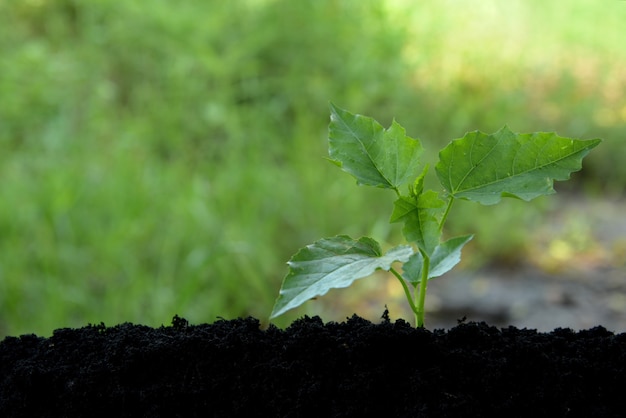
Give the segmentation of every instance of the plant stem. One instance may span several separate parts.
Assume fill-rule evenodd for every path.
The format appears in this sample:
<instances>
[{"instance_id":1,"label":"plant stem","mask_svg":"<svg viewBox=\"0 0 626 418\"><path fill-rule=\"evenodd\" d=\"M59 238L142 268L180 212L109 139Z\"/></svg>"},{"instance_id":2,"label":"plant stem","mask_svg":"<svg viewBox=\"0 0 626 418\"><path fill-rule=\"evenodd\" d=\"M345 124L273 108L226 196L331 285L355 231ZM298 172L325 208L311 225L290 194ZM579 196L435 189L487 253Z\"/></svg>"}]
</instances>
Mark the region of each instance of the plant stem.
<instances>
[{"instance_id":1,"label":"plant stem","mask_svg":"<svg viewBox=\"0 0 626 418\"><path fill-rule=\"evenodd\" d=\"M413 301L411 294L406 282L398 272L393 268L391 268L390 271L400 282L403 288L408 301L411 308L415 315L416 321L417 324L418 312L418 311L414 302Z\"/></svg>"},{"instance_id":2,"label":"plant stem","mask_svg":"<svg viewBox=\"0 0 626 418\"><path fill-rule=\"evenodd\" d=\"M425 311L424 307L425 303L425 299L427 288L428 276L429 272L430 258L423 253L422 254L424 259L423 263L422 272L422 277L420 283L419 295L419 299L417 302L417 308L416 327L420 328L424 328L424 317Z\"/></svg>"}]
</instances>

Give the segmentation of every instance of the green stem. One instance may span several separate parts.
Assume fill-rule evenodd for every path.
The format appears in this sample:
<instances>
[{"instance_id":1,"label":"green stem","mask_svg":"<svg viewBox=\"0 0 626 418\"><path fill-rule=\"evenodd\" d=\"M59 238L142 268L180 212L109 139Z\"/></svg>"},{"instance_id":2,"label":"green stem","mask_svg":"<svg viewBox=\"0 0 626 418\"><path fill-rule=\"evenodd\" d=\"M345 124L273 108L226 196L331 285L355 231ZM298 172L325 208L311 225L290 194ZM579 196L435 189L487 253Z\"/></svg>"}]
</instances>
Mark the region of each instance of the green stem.
<instances>
[{"instance_id":1,"label":"green stem","mask_svg":"<svg viewBox=\"0 0 626 418\"><path fill-rule=\"evenodd\" d=\"M439 232L441 232L445 223L454 201L454 197L450 196L448 202L448 204L440 222L439 227Z\"/></svg>"},{"instance_id":2,"label":"green stem","mask_svg":"<svg viewBox=\"0 0 626 418\"><path fill-rule=\"evenodd\" d=\"M420 283L419 295L419 299L417 302L417 310L416 325L419 329L424 327L425 299L427 287L428 278L430 261L429 257L422 253L424 259L423 264L422 273L422 277Z\"/></svg>"},{"instance_id":3,"label":"green stem","mask_svg":"<svg viewBox=\"0 0 626 418\"><path fill-rule=\"evenodd\" d=\"M416 321L417 324L418 311L414 302L413 301L411 294L406 282L398 272L393 268L391 268L390 271L400 282L403 288L408 301L411 308L415 315Z\"/></svg>"}]
</instances>

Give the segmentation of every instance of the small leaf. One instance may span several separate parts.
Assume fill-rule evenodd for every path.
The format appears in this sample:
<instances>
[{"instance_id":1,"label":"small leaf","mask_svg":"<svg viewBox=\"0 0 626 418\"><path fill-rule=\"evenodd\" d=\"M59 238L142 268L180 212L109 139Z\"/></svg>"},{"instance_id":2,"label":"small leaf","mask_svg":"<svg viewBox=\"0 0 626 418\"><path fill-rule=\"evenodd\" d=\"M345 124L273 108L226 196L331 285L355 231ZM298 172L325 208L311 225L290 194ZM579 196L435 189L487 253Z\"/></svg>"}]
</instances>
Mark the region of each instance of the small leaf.
<instances>
[{"instance_id":1,"label":"small leaf","mask_svg":"<svg viewBox=\"0 0 626 418\"><path fill-rule=\"evenodd\" d=\"M473 238L473 234L449 239L436 247L430 259L430 265L428 277L429 280L433 278L438 277L446 273L459 263L463 246ZM413 285L420 284L422 277L422 271L424 258L421 253L417 252L403 265L403 278Z\"/></svg>"},{"instance_id":2,"label":"small leaf","mask_svg":"<svg viewBox=\"0 0 626 418\"><path fill-rule=\"evenodd\" d=\"M395 261L406 262L413 253L413 249L409 246L404 245L393 248L383 255L379 245L375 240L365 237L356 240L344 235L331 238L321 239L313 244L301 249L288 263L290 270L283 282L278 299L275 304L270 318L274 318L312 298L326 294L330 289L348 287L356 280L369 276L378 269L389 270Z\"/></svg>"},{"instance_id":3,"label":"small leaf","mask_svg":"<svg viewBox=\"0 0 626 418\"><path fill-rule=\"evenodd\" d=\"M415 180L412 185L409 186L410 196L415 197L419 196L423 193L424 185L424 180L429 168L429 167L428 163L424 168L422 172Z\"/></svg>"},{"instance_id":4,"label":"small leaf","mask_svg":"<svg viewBox=\"0 0 626 418\"><path fill-rule=\"evenodd\" d=\"M406 136L404 128L394 121L389 129L384 130L382 126L372 118L352 114L331 104L331 121L329 127L329 154L332 161L357 179L358 184L394 189L413 180L418 172L420 158L423 152L423 148L418 140Z\"/></svg>"},{"instance_id":5,"label":"small leaf","mask_svg":"<svg viewBox=\"0 0 626 418\"><path fill-rule=\"evenodd\" d=\"M463 138L454 140L439 153L440 160L436 167L436 172L441 183L451 196L479 202L486 205L498 203L502 197L514 197L528 201L536 197L554 193L553 180L567 180L572 172L580 170L582 166L582 160L601 140L578 140L558 136L554 133L517 134L505 127L493 134L489 135L477 131L466 134Z\"/></svg>"},{"instance_id":6,"label":"small leaf","mask_svg":"<svg viewBox=\"0 0 626 418\"><path fill-rule=\"evenodd\" d=\"M394 203L394 209L391 216L390 223L404 222L403 234L408 241L415 242L420 249L430 256L439 242L441 234L440 225L441 217L445 209L445 202L439 198L438 194L431 189L416 196L401 196Z\"/></svg>"}]
</instances>

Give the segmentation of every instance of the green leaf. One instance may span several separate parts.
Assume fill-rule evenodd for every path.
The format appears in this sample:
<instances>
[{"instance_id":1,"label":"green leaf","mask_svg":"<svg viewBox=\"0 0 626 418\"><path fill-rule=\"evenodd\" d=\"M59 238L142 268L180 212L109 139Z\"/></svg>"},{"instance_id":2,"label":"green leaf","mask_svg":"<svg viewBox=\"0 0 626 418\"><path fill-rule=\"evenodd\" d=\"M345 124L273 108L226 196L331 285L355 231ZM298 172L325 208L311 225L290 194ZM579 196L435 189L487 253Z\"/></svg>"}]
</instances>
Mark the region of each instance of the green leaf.
<instances>
[{"instance_id":1,"label":"green leaf","mask_svg":"<svg viewBox=\"0 0 626 418\"><path fill-rule=\"evenodd\" d=\"M429 167L428 163L424 168L422 172L409 187L410 196L415 197L419 196L423 193L424 185L424 180L429 168Z\"/></svg>"},{"instance_id":2,"label":"green leaf","mask_svg":"<svg viewBox=\"0 0 626 418\"><path fill-rule=\"evenodd\" d=\"M329 127L329 154L332 161L356 178L358 184L394 189L413 180L418 173L420 157L424 151L419 140L406 136L404 128L394 120L390 128L386 130L372 118L352 114L331 104L331 121Z\"/></svg>"},{"instance_id":3,"label":"green leaf","mask_svg":"<svg viewBox=\"0 0 626 418\"><path fill-rule=\"evenodd\" d=\"M406 262L413 253L413 249L409 246L404 245L393 248L383 255L379 244L373 239L365 237L356 240L344 235L322 239L313 244L303 248L288 262L290 270L283 282L281 289L270 318L278 316L290 309L297 307L312 298L326 294L330 289L348 287L356 280L369 276L378 269L389 270L395 261Z\"/></svg>"},{"instance_id":4,"label":"green leaf","mask_svg":"<svg viewBox=\"0 0 626 418\"><path fill-rule=\"evenodd\" d=\"M580 170L582 166L582 159L596 146L600 143L601 139L581 140L561 137L553 133L516 134L505 127L493 134L489 135L477 131L466 134L463 138L454 140L439 153L440 160L436 166L436 172L441 183L451 196L479 202L486 205L498 203L502 197L514 197L528 201L536 197L554 193L553 180L567 180L572 172Z\"/></svg>"},{"instance_id":5,"label":"green leaf","mask_svg":"<svg viewBox=\"0 0 626 418\"><path fill-rule=\"evenodd\" d=\"M400 222L404 222L403 233L406 239L417 244L418 248L430 256L439 242L441 234L440 224L441 218L445 209L445 202L439 198L438 194L431 189L416 196L412 192L410 196L401 196L394 203L394 207L390 221L391 223Z\"/></svg>"},{"instance_id":6,"label":"green leaf","mask_svg":"<svg viewBox=\"0 0 626 418\"><path fill-rule=\"evenodd\" d=\"M461 260L461 251L464 245L472 239L474 235L467 235L449 239L436 247L430 259L430 267L428 277L429 280L433 278L441 276L451 270ZM413 285L419 284L422 278L423 258L422 254L417 251L403 266L403 278Z\"/></svg>"}]
</instances>

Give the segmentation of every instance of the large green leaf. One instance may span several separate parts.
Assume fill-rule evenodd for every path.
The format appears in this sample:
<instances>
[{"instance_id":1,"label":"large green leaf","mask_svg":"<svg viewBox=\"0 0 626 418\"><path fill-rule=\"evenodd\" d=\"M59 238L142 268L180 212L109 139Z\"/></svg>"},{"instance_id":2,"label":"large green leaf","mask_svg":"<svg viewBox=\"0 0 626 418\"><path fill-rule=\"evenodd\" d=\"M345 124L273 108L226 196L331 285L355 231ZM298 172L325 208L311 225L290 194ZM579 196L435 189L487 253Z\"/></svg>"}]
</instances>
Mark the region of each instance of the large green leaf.
<instances>
[{"instance_id":1,"label":"large green leaf","mask_svg":"<svg viewBox=\"0 0 626 418\"><path fill-rule=\"evenodd\" d=\"M413 180L417 176L420 158L423 152L423 148L419 140L411 138L405 135L405 129L394 121L389 129L385 130L378 122L371 118L352 114L331 104L331 121L329 127L329 153L331 160L357 179L358 184L394 189Z\"/></svg>"},{"instance_id":2,"label":"large green leaf","mask_svg":"<svg viewBox=\"0 0 626 418\"><path fill-rule=\"evenodd\" d=\"M440 160L436 166L436 172L441 183L451 196L479 202L488 205L498 203L502 197L514 197L529 201L538 196L554 193L553 180L567 180L572 172L581 170L582 160L590 150L600 143L600 139L580 140L561 137L553 133L516 134L505 127L493 134L489 135L478 131L469 133L462 138L453 141L439 153Z\"/></svg>"},{"instance_id":3,"label":"large green leaf","mask_svg":"<svg viewBox=\"0 0 626 418\"><path fill-rule=\"evenodd\" d=\"M370 275L379 269L388 270L395 261L406 262L413 253L413 249L409 246L399 246L391 249L384 256L379 245L374 239L363 237L357 240L344 235L331 238L321 239L313 244L303 248L288 262L290 270L284 280L279 295L272 312L271 318L278 316L290 309L294 308L312 298L326 294L330 289L348 287L356 280Z\"/></svg>"},{"instance_id":4,"label":"large green leaf","mask_svg":"<svg viewBox=\"0 0 626 418\"><path fill-rule=\"evenodd\" d=\"M433 278L441 276L451 270L461 260L461 251L464 245L472 239L474 235L467 235L458 237L452 238L438 245L430 258L430 262L428 278L429 280ZM407 262L403 264L403 278L413 285L417 285L421 282L422 276L423 263L424 259L421 253L417 252Z\"/></svg>"}]
</instances>

